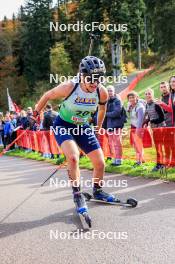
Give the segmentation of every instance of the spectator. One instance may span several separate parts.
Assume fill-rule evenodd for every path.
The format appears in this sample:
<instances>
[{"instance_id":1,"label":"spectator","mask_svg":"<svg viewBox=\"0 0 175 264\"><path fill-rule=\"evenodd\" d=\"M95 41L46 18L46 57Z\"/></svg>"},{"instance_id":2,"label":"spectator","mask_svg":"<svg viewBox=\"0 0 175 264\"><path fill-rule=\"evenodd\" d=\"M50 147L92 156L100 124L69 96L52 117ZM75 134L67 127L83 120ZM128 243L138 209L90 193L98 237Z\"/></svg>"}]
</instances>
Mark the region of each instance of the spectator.
<instances>
[{"instance_id":1,"label":"spectator","mask_svg":"<svg viewBox=\"0 0 175 264\"><path fill-rule=\"evenodd\" d=\"M40 113L39 120L40 118L40 122L39 122L37 130L44 130L43 125L44 116L44 112L42 110Z\"/></svg>"},{"instance_id":2,"label":"spectator","mask_svg":"<svg viewBox=\"0 0 175 264\"><path fill-rule=\"evenodd\" d=\"M50 130L50 127L54 125L53 124L58 114L56 111L53 111L52 106L51 104L47 104L46 107L46 112L44 114L43 125L43 129L46 130Z\"/></svg>"},{"instance_id":3,"label":"spectator","mask_svg":"<svg viewBox=\"0 0 175 264\"><path fill-rule=\"evenodd\" d=\"M29 130L34 130L35 131L37 126L36 123L35 117L34 119L33 116L33 112L32 107L28 107L27 110L27 117Z\"/></svg>"},{"instance_id":4,"label":"spectator","mask_svg":"<svg viewBox=\"0 0 175 264\"><path fill-rule=\"evenodd\" d=\"M164 143L165 155L165 159L164 164L167 165L171 164L171 159L174 147L173 143L174 137L174 135L170 128L171 126L172 128L172 113L168 112L169 111L164 110L165 119L166 127L169 127L166 129L164 129ZM170 96L171 96L170 92L169 83L164 81L160 83L160 91L162 95L161 100L161 102L165 103L167 105L169 104Z\"/></svg>"},{"instance_id":5,"label":"spectator","mask_svg":"<svg viewBox=\"0 0 175 264\"><path fill-rule=\"evenodd\" d=\"M169 104L170 96L171 96L170 92L169 83L167 82L161 82L160 85L160 91L162 96L161 97L161 101L157 100L156 99L157 104L159 101L161 106L162 102L163 103L167 105ZM172 114L164 109L164 107L162 107L164 110L165 119L166 127L171 127L172 125Z\"/></svg>"},{"instance_id":6,"label":"spectator","mask_svg":"<svg viewBox=\"0 0 175 264\"><path fill-rule=\"evenodd\" d=\"M173 77L171 77L170 80L170 87L169 88L169 84L166 82L161 82L160 85L160 90L162 94L161 102L160 100L156 100L156 103L160 105L161 105L164 110L165 115L165 119L166 127L169 127L168 129L164 129L164 137L165 157L165 164L169 166L170 165L175 166L175 151L173 142L175 142L174 130L169 128L172 127L174 127L174 119L173 102L174 95L175 93L173 87L175 87ZM171 87L171 91L170 93L170 88ZM168 110L167 108L168 106Z\"/></svg>"},{"instance_id":7,"label":"spectator","mask_svg":"<svg viewBox=\"0 0 175 264\"><path fill-rule=\"evenodd\" d=\"M172 125L174 128L175 124L175 76L172 76L169 81L170 86L170 90L171 94L169 103L171 103L172 109Z\"/></svg>"},{"instance_id":8,"label":"spectator","mask_svg":"<svg viewBox=\"0 0 175 264\"><path fill-rule=\"evenodd\" d=\"M36 121L36 120L33 116L33 112L32 107L28 107L27 110L27 117L26 115L27 119L27 126L29 130L36 131L37 126ZM26 148L26 152L31 152L32 150L32 142L30 137L26 140L28 140L28 145L30 146L27 150Z\"/></svg>"},{"instance_id":9,"label":"spectator","mask_svg":"<svg viewBox=\"0 0 175 264\"><path fill-rule=\"evenodd\" d=\"M17 118L16 113L13 112L10 116L11 116L11 124L12 128L11 141L12 142L16 139L17 135L16 129L17 127L17 121L16 116ZM11 149L15 149L15 144L13 144L10 149L13 150Z\"/></svg>"},{"instance_id":10,"label":"spectator","mask_svg":"<svg viewBox=\"0 0 175 264\"><path fill-rule=\"evenodd\" d=\"M5 147L11 143L11 136L13 131L13 127L11 121L10 115L8 114L7 113L5 117L4 132L4 147L7 148Z\"/></svg>"},{"instance_id":11,"label":"spectator","mask_svg":"<svg viewBox=\"0 0 175 264\"><path fill-rule=\"evenodd\" d=\"M50 127L54 125L53 124L58 114L57 112L53 111L52 106L51 104L47 104L45 110L46 108L46 113L45 111L44 116L42 124L43 130L50 131ZM54 158L54 155L52 154L51 145L51 140L50 133L45 133L46 139L47 137L48 147L49 153L45 153L42 155L46 158Z\"/></svg>"},{"instance_id":12,"label":"spectator","mask_svg":"<svg viewBox=\"0 0 175 264\"><path fill-rule=\"evenodd\" d=\"M4 123L5 125L3 118L3 113L0 113L0 145L3 145L4 147Z\"/></svg>"},{"instance_id":13,"label":"spectator","mask_svg":"<svg viewBox=\"0 0 175 264\"><path fill-rule=\"evenodd\" d=\"M172 106L172 127L175 127L175 76L172 76L169 81L170 87L171 96L170 99L171 97L170 101ZM175 144L175 134L173 129L172 138L172 158L171 163L170 165L174 167L175 167L175 146L174 148Z\"/></svg>"},{"instance_id":14,"label":"spectator","mask_svg":"<svg viewBox=\"0 0 175 264\"><path fill-rule=\"evenodd\" d=\"M152 89L148 88L145 93L146 101L147 101L146 108L144 123L146 126L149 124L153 130L153 137L157 155L157 163L155 167L154 166L153 171L157 171L163 167L163 145L164 141L163 138L164 138L163 134L163 130L159 130L155 129L158 128L165 127L166 126L164 113L162 108L157 104L156 103L154 97L154 92Z\"/></svg>"},{"instance_id":15,"label":"spectator","mask_svg":"<svg viewBox=\"0 0 175 264\"><path fill-rule=\"evenodd\" d=\"M17 126L20 126L22 130L23 129L27 129L28 125L29 125L26 112L25 110L21 110L20 115L20 116L17 121Z\"/></svg>"},{"instance_id":16,"label":"spectator","mask_svg":"<svg viewBox=\"0 0 175 264\"><path fill-rule=\"evenodd\" d=\"M173 77L170 77L169 83L170 87L170 94L168 102L168 104L165 102L157 99L156 102L158 104L166 111L170 113L171 113L172 119L172 121L171 126L174 127L175 125L175 76L171 76Z\"/></svg>"},{"instance_id":17,"label":"spectator","mask_svg":"<svg viewBox=\"0 0 175 264\"><path fill-rule=\"evenodd\" d=\"M143 131L142 127L145 113L145 106L144 101L139 99L138 94L135 92L131 92L127 95L128 103L129 101L127 109L130 115L131 125L130 140L136 152L136 162L134 165L134 167L139 166L144 162L144 158L143 139Z\"/></svg>"},{"instance_id":18,"label":"spectator","mask_svg":"<svg viewBox=\"0 0 175 264\"><path fill-rule=\"evenodd\" d=\"M106 128L111 132L107 133L109 145L110 146L111 154L114 153L114 159L112 165L117 166L121 165L122 161L122 129L126 120L123 114L124 110L120 99L116 96L114 88L115 87L111 85L107 87L109 96L109 100L108 101L106 115L104 123L106 123Z\"/></svg>"}]
</instances>

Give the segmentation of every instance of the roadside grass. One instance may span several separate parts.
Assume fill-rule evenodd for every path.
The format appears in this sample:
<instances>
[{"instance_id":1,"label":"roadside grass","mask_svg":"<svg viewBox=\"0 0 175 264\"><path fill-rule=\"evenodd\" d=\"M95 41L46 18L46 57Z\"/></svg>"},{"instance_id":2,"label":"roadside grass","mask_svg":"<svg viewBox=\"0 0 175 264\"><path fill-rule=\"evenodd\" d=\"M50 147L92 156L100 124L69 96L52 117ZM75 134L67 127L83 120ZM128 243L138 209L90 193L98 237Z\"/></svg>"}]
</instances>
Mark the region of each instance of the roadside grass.
<instances>
[{"instance_id":1,"label":"roadside grass","mask_svg":"<svg viewBox=\"0 0 175 264\"><path fill-rule=\"evenodd\" d=\"M123 162L121 166L115 167L111 165L111 161L107 161L106 159L106 164L105 171L111 173L121 174L131 176L137 177L137 176L141 177L157 179L167 179L167 180L171 181L175 181L175 170L174 168L168 169L168 173L167 178L164 176L166 175L161 175L160 172L152 172L152 170L155 165L155 163L151 162L146 162L141 166L139 166L135 168L133 168L133 166L135 162L132 160L123 160ZM88 158L86 157L84 157L80 159L80 168L84 168L92 170L93 168L92 164Z\"/></svg>"},{"instance_id":2,"label":"roadside grass","mask_svg":"<svg viewBox=\"0 0 175 264\"><path fill-rule=\"evenodd\" d=\"M60 157L58 158L55 157L54 159L46 158L43 157L41 153L30 151L32 152L25 152L24 150L20 149L16 149L9 152L6 152L5 155L7 156L20 157L24 158L29 159L40 161L44 161L57 165L62 164L65 160L64 155L60 155Z\"/></svg>"},{"instance_id":3,"label":"roadside grass","mask_svg":"<svg viewBox=\"0 0 175 264\"><path fill-rule=\"evenodd\" d=\"M149 162L145 162L142 166L139 166L135 168L132 167L135 161L134 160L134 151L132 154L128 152L128 156L130 156L130 159L124 159L122 165L118 167L115 167L111 165L111 161L106 160L106 164L105 171L111 173L121 174L131 176L137 177L141 177L157 179L162 178L160 179L165 179L165 176L161 175L160 172L152 172L152 168L154 167L155 163L150 161ZM49 159L44 158L40 153L34 152L28 152L28 153L23 150L22 150L16 149L18 150L11 151L6 153L5 155L10 156L20 157L39 161L43 161L51 163L56 165L61 164L66 160L62 154L59 158ZM88 158L84 156L84 157L80 158L80 168L92 170L93 168L92 164ZM168 175L166 179L170 181L175 181L175 169L169 168L168 171Z\"/></svg>"}]
</instances>

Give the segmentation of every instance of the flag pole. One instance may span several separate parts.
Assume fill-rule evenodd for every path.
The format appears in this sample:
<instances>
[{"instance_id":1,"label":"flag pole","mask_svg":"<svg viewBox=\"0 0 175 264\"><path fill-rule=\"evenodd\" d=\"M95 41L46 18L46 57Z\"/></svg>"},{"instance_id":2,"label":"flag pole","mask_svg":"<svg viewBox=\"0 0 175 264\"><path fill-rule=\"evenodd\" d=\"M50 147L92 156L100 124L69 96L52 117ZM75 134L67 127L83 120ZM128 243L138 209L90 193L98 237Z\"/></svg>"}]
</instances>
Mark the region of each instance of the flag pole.
<instances>
[{"instance_id":1,"label":"flag pole","mask_svg":"<svg viewBox=\"0 0 175 264\"><path fill-rule=\"evenodd\" d=\"M9 112L10 112L10 108L9 99L9 89L7 87L7 95L8 107Z\"/></svg>"}]
</instances>

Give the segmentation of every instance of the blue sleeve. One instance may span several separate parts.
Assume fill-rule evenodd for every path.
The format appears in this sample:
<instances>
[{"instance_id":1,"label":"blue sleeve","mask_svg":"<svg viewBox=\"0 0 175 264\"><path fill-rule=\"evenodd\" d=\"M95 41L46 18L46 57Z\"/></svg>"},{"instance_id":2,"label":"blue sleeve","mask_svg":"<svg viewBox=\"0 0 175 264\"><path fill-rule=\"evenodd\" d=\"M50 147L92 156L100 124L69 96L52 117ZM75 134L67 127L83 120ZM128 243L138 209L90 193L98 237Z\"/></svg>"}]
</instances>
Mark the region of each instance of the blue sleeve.
<instances>
[{"instance_id":1,"label":"blue sleeve","mask_svg":"<svg viewBox=\"0 0 175 264\"><path fill-rule=\"evenodd\" d=\"M10 131L10 123L5 123L4 128L4 135L8 135Z\"/></svg>"},{"instance_id":2,"label":"blue sleeve","mask_svg":"<svg viewBox=\"0 0 175 264\"><path fill-rule=\"evenodd\" d=\"M106 112L106 117L115 118L116 118L120 117L122 109L122 105L120 100L119 100L115 102L115 110L114 110L110 112Z\"/></svg>"}]
</instances>

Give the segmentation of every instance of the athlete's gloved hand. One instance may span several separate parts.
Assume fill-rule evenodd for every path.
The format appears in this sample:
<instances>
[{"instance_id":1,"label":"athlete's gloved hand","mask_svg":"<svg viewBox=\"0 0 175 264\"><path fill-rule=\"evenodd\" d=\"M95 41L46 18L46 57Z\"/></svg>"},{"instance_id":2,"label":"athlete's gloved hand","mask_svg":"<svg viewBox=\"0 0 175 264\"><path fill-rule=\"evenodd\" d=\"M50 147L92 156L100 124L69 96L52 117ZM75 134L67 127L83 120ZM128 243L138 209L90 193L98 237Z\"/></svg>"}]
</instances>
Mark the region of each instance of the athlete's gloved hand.
<instances>
[{"instance_id":1,"label":"athlete's gloved hand","mask_svg":"<svg viewBox=\"0 0 175 264\"><path fill-rule=\"evenodd\" d=\"M36 110L34 110L33 113L33 117L37 118L39 116L39 112Z\"/></svg>"}]
</instances>

